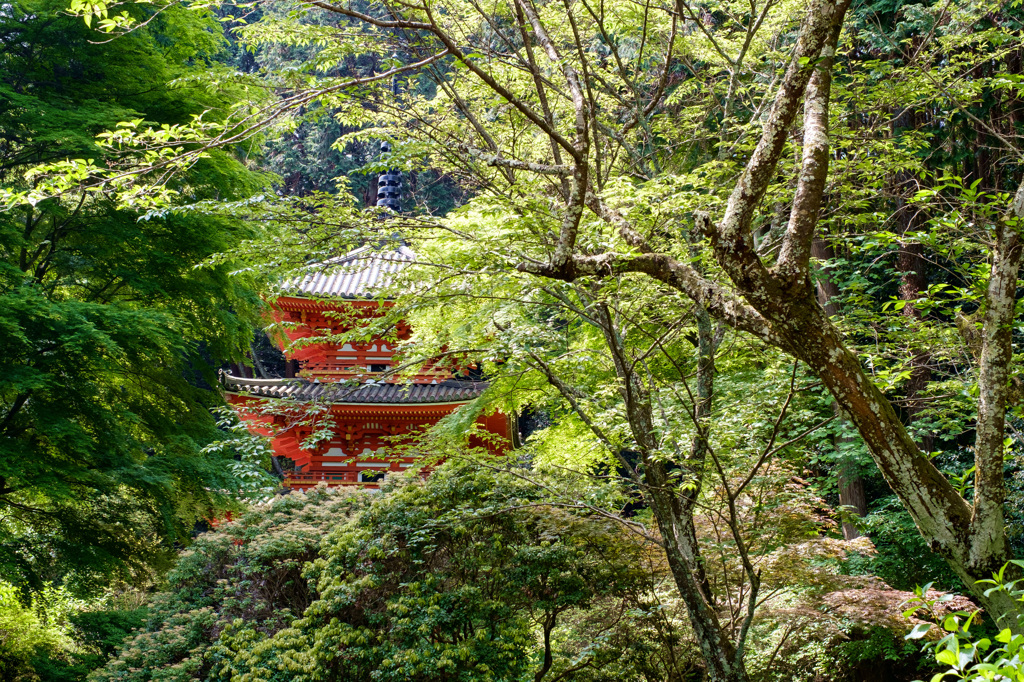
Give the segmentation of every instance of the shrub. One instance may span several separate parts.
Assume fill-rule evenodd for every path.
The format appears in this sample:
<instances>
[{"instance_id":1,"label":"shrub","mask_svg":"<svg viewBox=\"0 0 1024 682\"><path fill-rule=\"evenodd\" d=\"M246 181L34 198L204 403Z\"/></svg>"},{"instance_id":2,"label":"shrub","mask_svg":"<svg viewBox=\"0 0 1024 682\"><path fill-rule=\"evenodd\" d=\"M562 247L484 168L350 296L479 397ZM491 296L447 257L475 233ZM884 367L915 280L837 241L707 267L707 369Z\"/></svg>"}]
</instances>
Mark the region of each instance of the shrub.
<instances>
[{"instance_id":1,"label":"shrub","mask_svg":"<svg viewBox=\"0 0 1024 682\"><path fill-rule=\"evenodd\" d=\"M217 659L209 651L224 631L230 632L236 622L252 622L266 635L288 626L311 602L313 595L301 571L318 553L320 543L328 531L366 503L363 495L317 488L305 494L295 492L254 508L235 522L222 524L216 531L200 535L168 575L168 589L154 597L143 627L125 642L119 653L91 675L89 680L190 680L209 676ZM115 637L118 624L109 620L96 630L97 644L104 645Z\"/></svg>"}]
</instances>

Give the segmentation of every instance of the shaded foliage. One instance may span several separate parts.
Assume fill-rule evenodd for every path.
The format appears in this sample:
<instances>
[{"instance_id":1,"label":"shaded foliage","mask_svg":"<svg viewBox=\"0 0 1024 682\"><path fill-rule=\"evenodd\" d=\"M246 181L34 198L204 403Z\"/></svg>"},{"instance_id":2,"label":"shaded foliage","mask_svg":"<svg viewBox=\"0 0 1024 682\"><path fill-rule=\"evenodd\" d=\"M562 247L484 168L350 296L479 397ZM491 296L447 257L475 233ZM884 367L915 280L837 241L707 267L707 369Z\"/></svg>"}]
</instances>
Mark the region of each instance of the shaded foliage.
<instances>
[{"instance_id":1,"label":"shaded foliage","mask_svg":"<svg viewBox=\"0 0 1024 682\"><path fill-rule=\"evenodd\" d=\"M0 576L32 591L49 581L66 579L82 591L99 587L117 576L141 575L167 557L177 542L185 541L195 521L226 505L239 484L229 455L212 456L202 448L220 437L211 409L222 402L212 390L217 366L247 347L259 302L249 280L230 277L228 267L196 269L207 257L231 247L253 231L235 222L198 216L156 217L148 221L102 194L71 190L60 196L0 212L0 519ZM218 26L203 15L176 9L153 17L149 26L120 41L105 42L65 12L61 2L33 0L5 4L0 14L0 183L6 192L31 187L30 167L56 159L111 161L117 155L96 145L96 134L135 117L157 124L179 124L208 109L224 106L230 97L172 81L208 70L224 45ZM266 183L221 149L172 180L179 194L193 199L247 197Z\"/></svg>"}]
</instances>

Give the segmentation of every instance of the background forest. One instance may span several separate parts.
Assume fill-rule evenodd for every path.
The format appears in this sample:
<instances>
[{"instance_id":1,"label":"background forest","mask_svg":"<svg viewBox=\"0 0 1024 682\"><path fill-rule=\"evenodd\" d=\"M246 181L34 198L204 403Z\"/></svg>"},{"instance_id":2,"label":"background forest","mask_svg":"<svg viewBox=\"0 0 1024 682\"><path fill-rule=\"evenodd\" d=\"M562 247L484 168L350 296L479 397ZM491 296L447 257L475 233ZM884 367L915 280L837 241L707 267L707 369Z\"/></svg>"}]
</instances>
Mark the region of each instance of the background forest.
<instances>
[{"instance_id":1,"label":"background forest","mask_svg":"<svg viewBox=\"0 0 1024 682\"><path fill-rule=\"evenodd\" d=\"M124 3L16 0L0 7L0 679L21 680L814 680L1019 679L1023 607L1014 588L1024 550L1024 482L1018 286L1024 201L1021 6L1012 2L514 0ZM390 312L345 338L375 337L402 319L416 331L400 350L408 369L441 355L478 367L490 389L432 430L417 447L434 474L390 479L380 494L325 489L281 495L271 450L225 409L216 371L231 364L272 376L280 368L265 307L283 282L362 245L410 245L417 261L380 292ZM475 417L498 410L519 416L524 446L500 459L470 445ZM402 214L374 208L378 173L403 171Z\"/></svg>"}]
</instances>

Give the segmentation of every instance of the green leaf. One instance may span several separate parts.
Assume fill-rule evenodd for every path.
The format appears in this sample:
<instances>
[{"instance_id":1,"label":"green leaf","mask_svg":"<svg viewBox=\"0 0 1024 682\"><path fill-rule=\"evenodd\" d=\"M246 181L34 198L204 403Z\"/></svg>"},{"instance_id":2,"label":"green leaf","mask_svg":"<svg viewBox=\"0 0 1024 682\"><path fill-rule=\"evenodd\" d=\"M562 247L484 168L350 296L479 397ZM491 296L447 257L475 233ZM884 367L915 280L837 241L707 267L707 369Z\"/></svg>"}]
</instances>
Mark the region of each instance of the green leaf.
<instances>
[{"instance_id":1,"label":"green leaf","mask_svg":"<svg viewBox=\"0 0 1024 682\"><path fill-rule=\"evenodd\" d=\"M932 625L928 623L919 623L913 627L913 628L905 637L905 639L910 640L919 639L927 635Z\"/></svg>"}]
</instances>

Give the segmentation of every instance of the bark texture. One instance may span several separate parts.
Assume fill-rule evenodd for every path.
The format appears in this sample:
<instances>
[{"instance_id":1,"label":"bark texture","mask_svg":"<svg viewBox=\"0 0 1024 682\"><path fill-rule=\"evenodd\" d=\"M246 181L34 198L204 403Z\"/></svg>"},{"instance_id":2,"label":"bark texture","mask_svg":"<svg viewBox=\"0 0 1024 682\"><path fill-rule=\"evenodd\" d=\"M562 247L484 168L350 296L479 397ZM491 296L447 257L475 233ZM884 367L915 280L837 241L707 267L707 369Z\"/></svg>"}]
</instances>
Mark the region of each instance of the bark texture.
<instances>
[{"instance_id":1,"label":"bark texture","mask_svg":"<svg viewBox=\"0 0 1024 682\"><path fill-rule=\"evenodd\" d=\"M975 502L970 506L922 453L887 400L865 374L857 359L848 351L825 312L814 300L761 302L760 311L783 335L791 353L805 362L820 377L868 445L883 476L912 515L923 537L940 553L988 609L997 616L1015 616L1020 606L998 593L987 595L973 583L989 577L1009 559L1003 519L1003 445L1012 345L1011 333L1022 248L1015 226L1024 214L1024 184L1020 185L1008 216L996 226L983 326L980 358L978 420L975 453L977 468Z\"/></svg>"},{"instance_id":2,"label":"bark texture","mask_svg":"<svg viewBox=\"0 0 1024 682\"><path fill-rule=\"evenodd\" d=\"M701 491L709 454L707 432L713 404L716 342L710 316L704 311L697 310L698 354L695 401L693 415L697 433L685 458L680 463L685 486L673 480L666 462L658 456L662 449L657 441L650 391L636 371L636 365L627 357L611 312L605 307L600 307L596 314L613 358L628 421L644 467L644 495L656 518L668 564L685 606L706 666L708 680L738 682L748 680L741 649L720 622L714 598L707 580L704 561L696 533L694 513Z\"/></svg>"}]
</instances>

